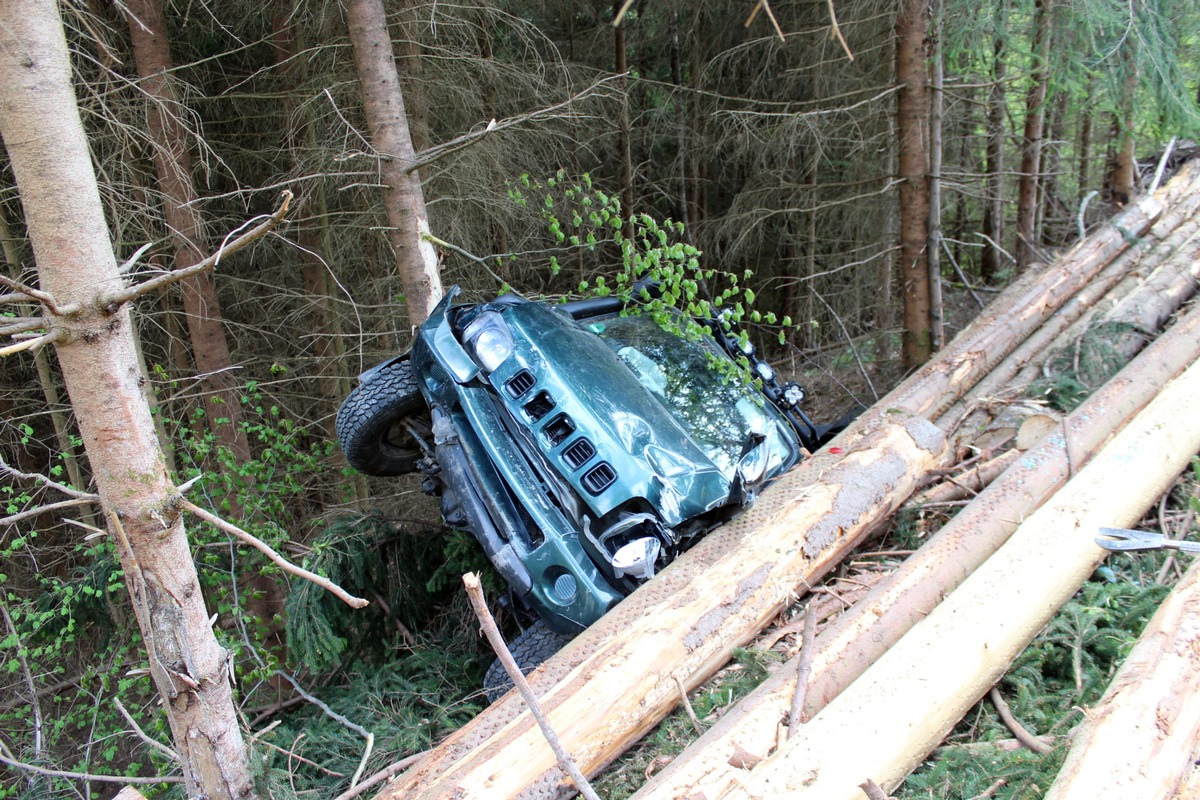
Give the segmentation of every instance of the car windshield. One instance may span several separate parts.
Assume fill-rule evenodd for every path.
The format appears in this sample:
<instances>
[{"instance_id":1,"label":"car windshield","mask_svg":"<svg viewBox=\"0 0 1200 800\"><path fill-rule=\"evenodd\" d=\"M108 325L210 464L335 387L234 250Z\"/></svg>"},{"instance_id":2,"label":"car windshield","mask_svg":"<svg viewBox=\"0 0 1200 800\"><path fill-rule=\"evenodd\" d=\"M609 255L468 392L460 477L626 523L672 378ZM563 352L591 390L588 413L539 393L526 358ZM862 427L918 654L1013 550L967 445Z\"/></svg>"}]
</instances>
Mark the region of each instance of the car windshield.
<instances>
[{"instance_id":1,"label":"car windshield","mask_svg":"<svg viewBox=\"0 0 1200 800\"><path fill-rule=\"evenodd\" d=\"M728 478L732 479L740 458L756 434L764 437L761 445L770 449L766 468L771 469L786 458L789 452L775 419L760 400L741 381L722 374L715 368L713 359L726 359L709 340L691 342L663 328L648 316L637 315L590 322L587 327L602 338L626 364L642 384L654 394L680 423L694 441Z\"/></svg>"}]
</instances>

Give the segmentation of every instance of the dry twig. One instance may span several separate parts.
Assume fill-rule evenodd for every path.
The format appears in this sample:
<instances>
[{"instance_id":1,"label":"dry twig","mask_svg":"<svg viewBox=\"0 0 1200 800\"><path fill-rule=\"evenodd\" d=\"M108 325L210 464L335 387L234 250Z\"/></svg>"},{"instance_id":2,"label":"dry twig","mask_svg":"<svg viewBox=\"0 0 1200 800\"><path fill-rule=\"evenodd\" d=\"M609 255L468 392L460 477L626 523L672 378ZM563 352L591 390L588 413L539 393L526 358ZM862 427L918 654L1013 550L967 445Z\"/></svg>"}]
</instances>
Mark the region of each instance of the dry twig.
<instances>
[{"instance_id":1,"label":"dry twig","mask_svg":"<svg viewBox=\"0 0 1200 800\"><path fill-rule=\"evenodd\" d=\"M533 691L508 649L486 603L477 573L463 574L462 580L473 608L481 624L484 633L504 668L527 705L553 752L560 767L569 775L582 796L588 800L601 800L564 747L545 716Z\"/></svg>"},{"instance_id":2,"label":"dry twig","mask_svg":"<svg viewBox=\"0 0 1200 800\"><path fill-rule=\"evenodd\" d=\"M794 737L802 722L802 715L808 689L809 679L812 669L816 624L815 599L810 599L805 611L804 628L800 658L798 663L796 687L793 696L788 718L788 738Z\"/></svg>"},{"instance_id":3,"label":"dry twig","mask_svg":"<svg viewBox=\"0 0 1200 800\"><path fill-rule=\"evenodd\" d=\"M1052 747L1047 745L1027 730L1013 715L1009 706L1000 693L997 687L993 686L989 692L989 696L1003 722L1023 746L1036 753L1043 754L1050 752Z\"/></svg>"},{"instance_id":4,"label":"dry twig","mask_svg":"<svg viewBox=\"0 0 1200 800\"><path fill-rule=\"evenodd\" d=\"M284 571L310 581L332 593L352 608L358 609L369 605L369 601L351 595L339 586L328 579L289 562L263 541L233 524L203 509L181 496L176 499L181 506L204 521L256 548Z\"/></svg>"}]
</instances>

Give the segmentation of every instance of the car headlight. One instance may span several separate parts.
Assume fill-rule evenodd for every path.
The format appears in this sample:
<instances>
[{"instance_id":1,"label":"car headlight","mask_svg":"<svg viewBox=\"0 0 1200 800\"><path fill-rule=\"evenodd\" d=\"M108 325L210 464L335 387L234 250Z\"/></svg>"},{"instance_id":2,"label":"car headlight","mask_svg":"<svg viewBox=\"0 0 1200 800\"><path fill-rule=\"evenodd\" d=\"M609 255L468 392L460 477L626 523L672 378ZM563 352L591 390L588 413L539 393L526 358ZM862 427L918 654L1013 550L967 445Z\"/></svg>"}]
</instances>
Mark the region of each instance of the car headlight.
<instances>
[{"instance_id":1,"label":"car headlight","mask_svg":"<svg viewBox=\"0 0 1200 800\"><path fill-rule=\"evenodd\" d=\"M507 325L499 313L492 311L487 311L482 313L468 325L463 334L465 347L476 362L487 372L492 372L512 354L514 347L512 335Z\"/></svg>"},{"instance_id":2,"label":"car headlight","mask_svg":"<svg viewBox=\"0 0 1200 800\"><path fill-rule=\"evenodd\" d=\"M790 382L783 387L783 397L786 405L790 408L797 406L805 400L806 396L805 390L799 385L793 382Z\"/></svg>"}]
</instances>

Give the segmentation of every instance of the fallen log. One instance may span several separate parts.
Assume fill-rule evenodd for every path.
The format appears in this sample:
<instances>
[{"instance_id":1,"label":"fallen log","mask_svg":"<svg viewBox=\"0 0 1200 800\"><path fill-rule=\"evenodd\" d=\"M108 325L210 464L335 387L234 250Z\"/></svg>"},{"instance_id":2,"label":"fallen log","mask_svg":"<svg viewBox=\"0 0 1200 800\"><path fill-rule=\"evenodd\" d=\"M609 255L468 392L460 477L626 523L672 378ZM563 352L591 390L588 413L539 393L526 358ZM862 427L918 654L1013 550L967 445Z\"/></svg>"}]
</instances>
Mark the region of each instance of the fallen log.
<instances>
[{"instance_id":1,"label":"fallen log","mask_svg":"<svg viewBox=\"0 0 1200 800\"><path fill-rule=\"evenodd\" d=\"M1009 541L860 677L767 759L718 788L697 787L692 797L723 798L787 797L791 800L861 798L860 783L869 778L888 789L895 787L1004 673L1012 661L1107 556L1092 540L1099 526L1132 526L1200 449L1200 415L1193 414L1195 397L1200 395L1200 361L1174 380L1050 501L1020 526Z\"/></svg>"},{"instance_id":2,"label":"fallen log","mask_svg":"<svg viewBox=\"0 0 1200 800\"><path fill-rule=\"evenodd\" d=\"M589 776L612 760L678 703L681 684L690 690L706 679L796 597L797 591L836 565L870 524L892 513L911 492L918 477L944 457L946 440L929 421L894 413L843 442L844 455L822 454L809 459L780 480L751 510L714 532L580 636L528 678L564 747ZM392 798L466 798L557 797L569 791L552 753L516 694L512 692L457 732L380 796Z\"/></svg>"},{"instance_id":3,"label":"fallen log","mask_svg":"<svg viewBox=\"0 0 1200 800\"><path fill-rule=\"evenodd\" d=\"M1200 585L1200 562L1194 563L1155 613L1100 701L1085 712L1085 718L1071 734L1072 743L1065 762L1045 800L1092 800L1169 797L1176 791L1192 767L1192 749L1200 734Z\"/></svg>"},{"instance_id":4,"label":"fallen log","mask_svg":"<svg viewBox=\"0 0 1200 800\"><path fill-rule=\"evenodd\" d=\"M1200 191L1168 209L1151 227L1147 237L1138 241L1102 270L1040 327L972 388L963 399L955 403L937 422L945 431L957 426L967 438L986 424L987 414L976 409L981 401L1002 392L1013 394L1030 385L1040 376L1041 366L1061 341L1072 341L1083 333L1094 314L1119 293L1123 298L1194 238L1200 227ZM1164 315L1150 330L1157 330L1165 319ZM1134 350L1124 357L1132 358Z\"/></svg>"},{"instance_id":5,"label":"fallen log","mask_svg":"<svg viewBox=\"0 0 1200 800\"><path fill-rule=\"evenodd\" d=\"M863 673L1006 541L1014 530L1098 451L1116 428L1143 408L1166 384L1200 357L1200 308L1196 307L1063 421L1065 436L1056 433L1026 453L891 575L872 588L868 595L818 635L804 716L810 719ZM777 722L787 714L795 684L795 658L768 679L649 782L636 798L663 798L686 795L685 789L732 779L727 763L736 751L764 758L776 746Z\"/></svg>"}]
</instances>

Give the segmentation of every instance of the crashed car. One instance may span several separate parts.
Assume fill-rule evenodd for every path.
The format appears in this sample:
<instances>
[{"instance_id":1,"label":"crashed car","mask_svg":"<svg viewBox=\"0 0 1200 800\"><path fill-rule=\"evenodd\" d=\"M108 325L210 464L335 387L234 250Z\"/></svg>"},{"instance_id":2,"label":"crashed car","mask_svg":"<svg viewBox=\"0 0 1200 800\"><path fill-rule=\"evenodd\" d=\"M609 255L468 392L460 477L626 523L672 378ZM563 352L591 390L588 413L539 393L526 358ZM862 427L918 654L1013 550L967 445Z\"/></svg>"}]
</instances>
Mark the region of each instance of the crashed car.
<instances>
[{"instance_id":1,"label":"crashed car","mask_svg":"<svg viewBox=\"0 0 1200 800\"><path fill-rule=\"evenodd\" d=\"M700 537L751 502L758 490L799 461L803 447L814 450L830 432L813 425L799 408L805 393L796 383L781 383L747 340L722 320L697 320L690 336L614 296L555 305L508 295L487 303L455 305L458 287L453 288L419 329L410 351L366 371L339 410L336 430L350 465L376 477L422 472L426 492L439 496L446 523L472 533L510 589L511 604L533 622L510 646L522 667L535 666L631 593ZM484 687L494 697L508 680L495 664ZM756 380L743 379L746 363Z\"/></svg>"}]
</instances>

